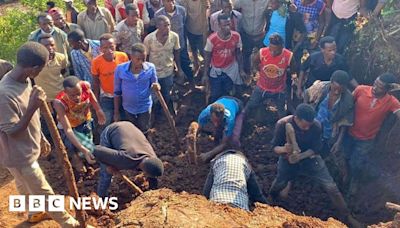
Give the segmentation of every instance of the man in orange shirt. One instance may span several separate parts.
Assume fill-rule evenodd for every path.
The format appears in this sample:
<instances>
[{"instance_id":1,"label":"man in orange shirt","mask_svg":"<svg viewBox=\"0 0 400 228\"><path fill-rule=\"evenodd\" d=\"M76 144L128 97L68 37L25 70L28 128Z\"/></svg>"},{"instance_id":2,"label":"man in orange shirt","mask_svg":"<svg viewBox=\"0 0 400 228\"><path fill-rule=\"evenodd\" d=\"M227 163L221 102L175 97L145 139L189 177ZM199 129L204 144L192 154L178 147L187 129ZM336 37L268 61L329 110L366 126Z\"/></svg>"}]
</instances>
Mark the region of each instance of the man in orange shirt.
<instances>
[{"instance_id":1,"label":"man in orange shirt","mask_svg":"<svg viewBox=\"0 0 400 228\"><path fill-rule=\"evenodd\" d=\"M349 195L354 195L361 184L373 177L377 177L378 172L374 166L370 164L369 153L373 147L374 140L384 120L389 113L395 113L398 118L400 118L400 102L393 96L387 93L392 89L392 85L396 82L396 77L392 74L386 73L379 76L375 81L373 86L369 86L361 85L356 88L353 93L355 104L355 116L353 126L349 129L349 133L348 137L345 137L343 146L346 151L346 157L350 172Z\"/></svg>"},{"instance_id":2,"label":"man in orange shirt","mask_svg":"<svg viewBox=\"0 0 400 228\"><path fill-rule=\"evenodd\" d=\"M102 54L95 58L92 62L91 71L93 78L93 90L96 97L100 102L100 106L101 106L105 114L106 118L106 122L105 126L109 125L112 121L114 110L113 96L114 90L114 72L118 64L120 64L129 61L128 56L124 52L120 52L116 51L116 44L114 37L110 34L103 34L100 38L100 47Z\"/></svg>"}]
</instances>

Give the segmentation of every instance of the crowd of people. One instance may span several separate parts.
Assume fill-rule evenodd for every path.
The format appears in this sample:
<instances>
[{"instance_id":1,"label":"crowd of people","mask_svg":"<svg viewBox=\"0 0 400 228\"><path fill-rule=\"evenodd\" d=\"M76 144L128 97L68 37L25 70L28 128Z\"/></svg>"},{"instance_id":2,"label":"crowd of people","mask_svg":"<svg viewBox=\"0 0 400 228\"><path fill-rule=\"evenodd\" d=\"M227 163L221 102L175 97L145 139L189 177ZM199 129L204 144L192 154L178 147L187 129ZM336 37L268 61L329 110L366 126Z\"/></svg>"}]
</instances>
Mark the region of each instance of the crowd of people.
<instances>
[{"instance_id":1,"label":"crowd of people","mask_svg":"<svg viewBox=\"0 0 400 228\"><path fill-rule=\"evenodd\" d=\"M199 154L202 161L210 163L210 170L204 189L204 195L212 201L250 210L250 202L274 203L280 197L286 198L292 183L300 175L308 176L323 187L344 221L354 227L362 226L353 216L346 203L363 183L380 174L371 170L369 156L376 136L386 116L393 112L400 118L400 102L388 92L396 86L396 76L390 73L379 75L372 86L360 85L349 73L349 68L342 54L352 39L356 17L362 16L372 20L379 15L386 1L360 0L156 0L105 0L105 7L99 6L96 0L84 0L86 9L80 13L73 5L73 0L64 0L65 8L48 1L48 9L37 17L38 28L29 35L28 41L18 49L15 67L5 61L0 61L0 108L0 164L8 169L15 179L20 194L54 194L37 161L40 153L48 149L48 130L38 110L44 101L50 107L75 172L85 173L87 165L100 163L100 175L97 192L100 197L106 197L114 170L140 169L148 176L151 188L157 188L157 177L163 175L164 168L147 137L153 118L163 118L157 112L161 105L154 95L154 91L160 91L171 115L176 118L176 108L172 94L175 84L207 93L208 105L202 110L197 120L201 130L212 127L215 145L212 150ZM272 142L272 151L278 155L277 174L267 195L263 193L240 142L242 125L251 118L255 110L266 105L275 105L278 117ZM76 227L80 224L67 212L30 213L27 221L36 222L50 216L64 227ZM344 159L340 177L346 185L346 198L339 190L325 163L326 158ZM93 139L94 132L101 132L99 145L95 145ZM243 95L246 89L253 91L246 103ZM296 105L295 99L303 101Z\"/></svg>"}]
</instances>

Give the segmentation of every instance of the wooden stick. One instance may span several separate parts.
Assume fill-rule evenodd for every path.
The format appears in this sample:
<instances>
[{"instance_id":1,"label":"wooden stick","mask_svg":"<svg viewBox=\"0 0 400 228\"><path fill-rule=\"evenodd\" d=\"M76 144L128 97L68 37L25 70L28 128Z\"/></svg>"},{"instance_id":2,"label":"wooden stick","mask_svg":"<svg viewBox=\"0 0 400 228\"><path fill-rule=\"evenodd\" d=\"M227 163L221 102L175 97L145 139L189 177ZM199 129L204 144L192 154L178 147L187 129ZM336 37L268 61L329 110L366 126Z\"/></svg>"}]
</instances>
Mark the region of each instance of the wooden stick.
<instances>
[{"instance_id":1,"label":"wooden stick","mask_svg":"<svg viewBox=\"0 0 400 228\"><path fill-rule=\"evenodd\" d=\"M290 123L286 123L285 127L286 133L286 139L287 143L291 144L293 147L293 153L297 153L301 151L299 147L296 139L295 132L293 127Z\"/></svg>"},{"instance_id":2,"label":"wooden stick","mask_svg":"<svg viewBox=\"0 0 400 228\"><path fill-rule=\"evenodd\" d=\"M68 158L67 152L55 123L50 111L49 107L46 102L43 102L41 108L41 113L46 122L55 146L56 150L55 150L57 154L63 170L64 176L66 180L69 192L69 195L78 200L79 194L71 164ZM76 217L80 224L82 228L86 227L86 218L87 216L84 210L80 210L76 209Z\"/></svg>"},{"instance_id":3,"label":"wooden stick","mask_svg":"<svg viewBox=\"0 0 400 228\"><path fill-rule=\"evenodd\" d=\"M385 207L389 209L395 210L400 212L400 205L395 204L390 202L386 202Z\"/></svg>"},{"instance_id":4,"label":"wooden stick","mask_svg":"<svg viewBox=\"0 0 400 228\"><path fill-rule=\"evenodd\" d=\"M196 122L192 122L189 127L188 132L186 136L187 148L187 152L189 156L189 162L196 165L198 164L197 159L197 133L199 126L200 125Z\"/></svg>"},{"instance_id":5,"label":"wooden stick","mask_svg":"<svg viewBox=\"0 0 400 228\"><path fill-rule=\"evenodd\" d=\"M152 88L156 95L162 107L170 125L174 133L177 148L180 149L180 140L178 134L178 132L175 126L175 122L170 112L169 111L168 107L160 91L158 84L154 83L152 86Z\"/></svg>"},{"instance_id":6,"label":"wooden stick","mask_svg":"<svg viewBox=\"0 0 400 228\"><path fill-rule=\"evenodd\" d=\"M135 184L126 176L119 171L114 169L113 171L115 175L119 176L122 180L130 186L134 192L138 193L139 194L143 194L143 191Z\"/></svg>"}]
</instances>

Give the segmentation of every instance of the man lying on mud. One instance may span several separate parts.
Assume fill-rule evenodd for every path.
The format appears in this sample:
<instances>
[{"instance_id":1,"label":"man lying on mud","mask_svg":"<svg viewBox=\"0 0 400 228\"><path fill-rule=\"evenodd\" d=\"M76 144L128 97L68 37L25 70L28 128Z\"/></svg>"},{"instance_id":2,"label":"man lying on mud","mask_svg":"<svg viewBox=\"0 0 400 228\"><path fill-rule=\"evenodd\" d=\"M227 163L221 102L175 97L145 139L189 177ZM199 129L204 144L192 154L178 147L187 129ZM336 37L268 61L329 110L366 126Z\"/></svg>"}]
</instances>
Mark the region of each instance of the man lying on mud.
<instances>
[{"instance_id":1,"label":"man lying on mud","mask_svg":"<svg viewBox=\"0 0 400 228\"><path fill-rule=\"evenodd\" d=\"M211 163L211 168L209 173L203 190L203 194L212 201L219 203L228 204L234 207L237 207L249 211L249 200L256 202L267 203L267 200L264 196L257 182L255 173L252 169L246 157L242 152L235 150L226 150L214 158Z\"/></svg>"}]
</instances>

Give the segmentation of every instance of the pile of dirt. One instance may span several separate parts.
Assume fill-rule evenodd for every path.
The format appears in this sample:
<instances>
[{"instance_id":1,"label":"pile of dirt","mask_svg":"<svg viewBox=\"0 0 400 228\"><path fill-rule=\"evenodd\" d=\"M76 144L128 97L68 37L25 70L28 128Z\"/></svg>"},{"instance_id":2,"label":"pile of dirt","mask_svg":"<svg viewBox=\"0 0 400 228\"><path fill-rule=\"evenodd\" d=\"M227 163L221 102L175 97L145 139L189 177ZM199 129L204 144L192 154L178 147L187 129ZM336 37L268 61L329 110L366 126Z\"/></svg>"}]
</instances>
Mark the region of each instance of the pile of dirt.
<instances>
[{"instance_id":1,"label":"pile of dirt","mask_svg":"<svg viewBox=\"0 0 400 228\"><path fill-rule=\"evenodd\" d=\"M116 227L215 227L302 227L307 228L326 227L337 228L346 226L338 221L331 218L325 221L315 218L295 215L281 208L261 204L257 204L254 210L250 212L224 205L218 204L208 201L205 197L184 192L178 194L168 189L162 189L154 191L148 191L134 200L132 206L118 213L116 220Z\"/></svg>"}]
</instances>

